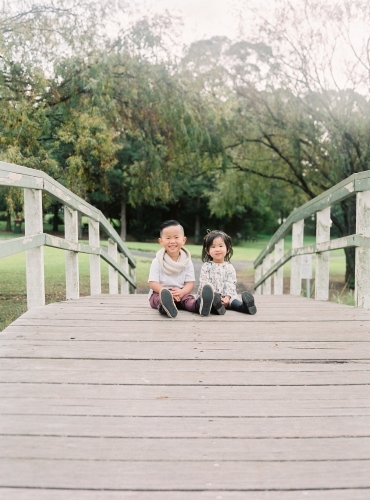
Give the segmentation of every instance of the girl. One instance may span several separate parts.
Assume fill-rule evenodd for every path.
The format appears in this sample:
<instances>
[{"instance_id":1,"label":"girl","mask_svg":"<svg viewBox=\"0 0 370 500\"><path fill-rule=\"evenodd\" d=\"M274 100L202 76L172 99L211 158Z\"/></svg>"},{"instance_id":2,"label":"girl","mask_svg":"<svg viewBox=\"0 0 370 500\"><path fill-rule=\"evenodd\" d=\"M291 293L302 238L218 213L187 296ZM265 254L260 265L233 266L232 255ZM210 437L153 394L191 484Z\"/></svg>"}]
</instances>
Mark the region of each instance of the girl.
<instances>
[{"instance_id":1,"label":"girl","mask_svg":"<svg viewBox=\"0 0 370 500\"><path fill-rule=\"evenodd\" d=\"M209 284L214 288L213 310L220 314L225 314L227 308L228 309L253 315L257 312L253 295L247 291L242 292L242 301L238 299L236 288L236 272L234 266L229 262L233 252L231 239L224 231L215 230L207 233L203 240L202 258L203 264L200 274L200 282L198 294L200 294L204 285Z\"/></svg>"}]
</instances>

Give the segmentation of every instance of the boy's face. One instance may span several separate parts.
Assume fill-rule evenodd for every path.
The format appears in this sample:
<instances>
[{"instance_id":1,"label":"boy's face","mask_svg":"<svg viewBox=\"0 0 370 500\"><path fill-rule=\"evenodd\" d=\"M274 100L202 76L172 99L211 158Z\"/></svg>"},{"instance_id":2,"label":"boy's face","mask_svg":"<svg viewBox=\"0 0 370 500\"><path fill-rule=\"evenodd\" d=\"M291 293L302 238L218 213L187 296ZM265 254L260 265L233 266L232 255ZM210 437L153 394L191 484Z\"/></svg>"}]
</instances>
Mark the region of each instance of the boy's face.
<instances>
[{"instance_id":1,"label":"boy's face","mask_svg":"<svg viewBox=\"0 0 370 500\"><path fill-rule=\"evenodd\" d=\"M181 226L168 226L162 230L162 234L158 241L164 248L167 253L173 260L177 260L179 256L181 248L183 247L186 241L186 237L184 235L183 230Z\"/></svg>"}]
</instances>

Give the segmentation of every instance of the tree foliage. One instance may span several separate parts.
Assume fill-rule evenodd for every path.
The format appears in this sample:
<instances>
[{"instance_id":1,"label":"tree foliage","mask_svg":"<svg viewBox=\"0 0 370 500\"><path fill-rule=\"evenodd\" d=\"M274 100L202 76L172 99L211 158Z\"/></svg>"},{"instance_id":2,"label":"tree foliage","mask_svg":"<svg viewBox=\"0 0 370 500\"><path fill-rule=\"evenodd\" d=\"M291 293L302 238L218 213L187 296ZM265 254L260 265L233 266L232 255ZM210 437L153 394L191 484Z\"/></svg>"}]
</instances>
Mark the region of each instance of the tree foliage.
<instances>
[{"instance_id":1,"label":"tree foliage","mask_svg":"<svg viewBox=\"0 0 370 500\"><path fill-rule=\"evenodd\" d=\"M258 6L253 12L253 28L234 41L221 36L195 42L186 47L182 57L177 59L171 54L171 45L176 43L178 21L167 13L161 16L134 16L131 2L83 0L2 0L0 11L0 159L44 170L79 194L90 198L106 215L121 218L121 234L125 238L127 218L151 209L177 212L180 206L193 220L194 232L198 238L205 218L225 225L234 220L246 234L263 226L273 229L273 221L283 220L294 208L352 174L369 169L370 98L368 48L370 37L365 29L362 40L354 35L370 22L370 8L366 0L331 0L327 2L279 0L265 13ZM332 219L340 235L353 234L355 225L355 207L352 199L333 209ZM347 248L347 280L354 276L354 253ZM253 2L238 0L240 20ZM15 197L7 194L9 210L16 211Z\"/></svg>"}]
</instances>

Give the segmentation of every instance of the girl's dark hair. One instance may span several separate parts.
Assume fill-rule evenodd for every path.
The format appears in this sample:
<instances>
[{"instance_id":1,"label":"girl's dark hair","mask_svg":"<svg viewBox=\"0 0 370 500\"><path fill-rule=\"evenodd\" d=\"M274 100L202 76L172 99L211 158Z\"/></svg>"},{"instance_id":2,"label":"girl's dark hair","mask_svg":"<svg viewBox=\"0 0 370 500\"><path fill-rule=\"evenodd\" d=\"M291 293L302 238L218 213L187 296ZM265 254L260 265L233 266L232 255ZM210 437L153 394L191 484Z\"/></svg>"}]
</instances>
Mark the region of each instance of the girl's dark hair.
<instances>
[{"instance_id":1,"label":"girl's dark hair","mask_svg":"<svg viewBox=\"0 0 370 500\"><path fill-rule=\"evenodd\" d=\"M226 246L227 252L225 256L225 261L229 261L233 254L232 245L232 241L230 237L225 232L218 230L214 230L212 231L208 231L204 238L203 242L202 255L202 261L205 262L211 261L213 260L208 253L209 250L214 240L219 237L223 240Z\"/></svg>"}]
</instances>

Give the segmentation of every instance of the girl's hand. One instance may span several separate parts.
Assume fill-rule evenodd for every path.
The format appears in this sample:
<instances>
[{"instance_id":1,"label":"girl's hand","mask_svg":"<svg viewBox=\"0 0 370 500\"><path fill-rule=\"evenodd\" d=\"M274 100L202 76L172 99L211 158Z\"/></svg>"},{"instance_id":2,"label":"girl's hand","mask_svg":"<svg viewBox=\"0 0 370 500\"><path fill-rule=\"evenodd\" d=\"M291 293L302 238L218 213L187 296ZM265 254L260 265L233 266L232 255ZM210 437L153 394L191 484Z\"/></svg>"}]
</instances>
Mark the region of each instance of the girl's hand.
<instances>
[{"instance_id":1,"label":"girl's hand","mask_svg":"<svg viewBox=\"0 0 370 500\"><path fill-rule=\"evenodd\" d=\"M229 304L230 300L230 296L225 296L221 298L221 303L222 301L223 306L227 307Z\"/></svg>"}]
</instances>

